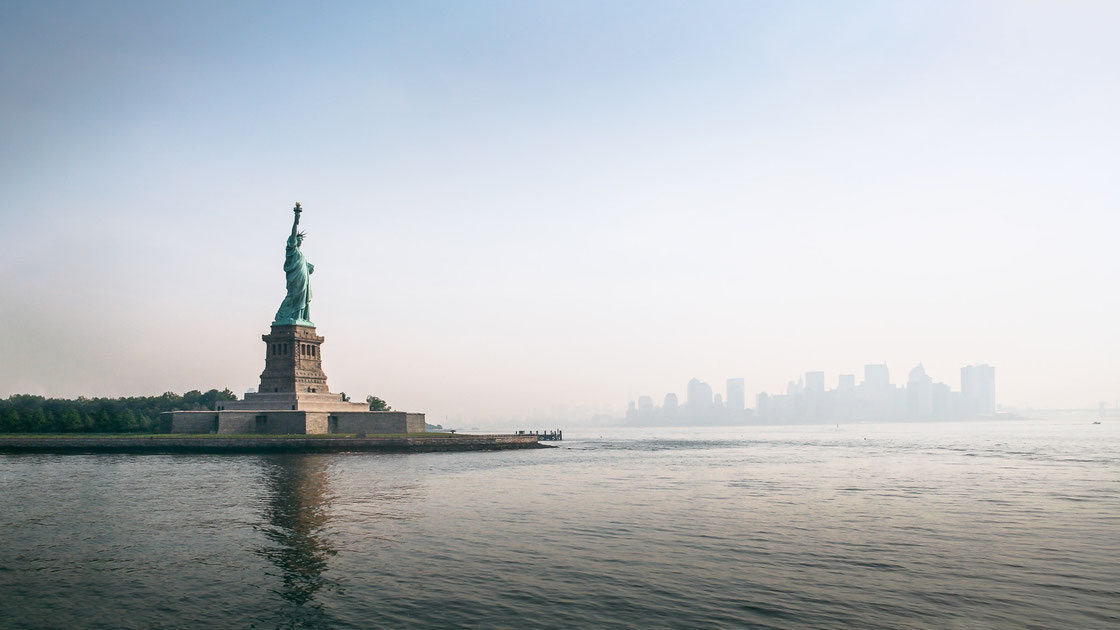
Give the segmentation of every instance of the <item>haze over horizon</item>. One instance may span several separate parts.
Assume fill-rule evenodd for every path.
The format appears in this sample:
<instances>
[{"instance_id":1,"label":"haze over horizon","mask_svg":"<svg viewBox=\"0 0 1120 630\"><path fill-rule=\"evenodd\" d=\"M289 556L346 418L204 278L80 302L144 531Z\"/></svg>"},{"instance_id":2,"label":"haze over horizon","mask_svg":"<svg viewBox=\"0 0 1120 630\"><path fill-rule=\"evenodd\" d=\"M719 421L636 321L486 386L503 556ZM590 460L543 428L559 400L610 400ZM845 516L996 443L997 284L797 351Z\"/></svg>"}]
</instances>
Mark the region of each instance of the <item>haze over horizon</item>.
<instances>
[{"instance_id":1,"label":"haze over horizon","mask_svg":"<svg viewBox=\"0 0 1120 630\"><path fill-rule=\"evenodd\" d=\"M283 253L295 201L304 203L305 255L314 265L312 309L331 391L382 397L397 409L426 412L431 423L624 413L628 396L679 394L692 376L721 387L728 377L743 377L748 394L779 391L806 371L861 374L863 364L886 362L896 383L920 361L933 378L957 387L960 366L983 362L997 367L999 404L1016 407L1088 407L1120 400L1115 157L1120 146L1117 3L928 2L797 5L786 3L525 3L151 4L122 2L0 5L0 173L6 246L0 255L0 322L6 329L0 395L117 396L229 387L239 394L258 383L269 322L284 296Z\"/></svg>"}]
</instances>

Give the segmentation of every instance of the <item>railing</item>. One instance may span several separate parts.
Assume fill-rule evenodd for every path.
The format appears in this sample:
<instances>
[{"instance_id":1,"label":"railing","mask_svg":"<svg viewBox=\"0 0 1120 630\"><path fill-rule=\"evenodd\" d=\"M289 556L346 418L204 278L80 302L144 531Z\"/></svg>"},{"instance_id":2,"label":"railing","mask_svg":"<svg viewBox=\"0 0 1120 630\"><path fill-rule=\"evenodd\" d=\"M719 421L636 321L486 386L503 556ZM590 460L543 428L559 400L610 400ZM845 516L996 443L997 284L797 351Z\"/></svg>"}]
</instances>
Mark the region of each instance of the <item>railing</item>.
<instances>
[{"instance_id":1,"label":"railing","mask_svg":"<svg viewBox=\"0 0 1120 630\"><path fill-rule=\"evenodd\" d=\"M558 430L542 431L517 431L514 435L533 435L537 436L539 441L563 441L563 435L562 430L556 429Z\"/></svg>"}]
</instances>

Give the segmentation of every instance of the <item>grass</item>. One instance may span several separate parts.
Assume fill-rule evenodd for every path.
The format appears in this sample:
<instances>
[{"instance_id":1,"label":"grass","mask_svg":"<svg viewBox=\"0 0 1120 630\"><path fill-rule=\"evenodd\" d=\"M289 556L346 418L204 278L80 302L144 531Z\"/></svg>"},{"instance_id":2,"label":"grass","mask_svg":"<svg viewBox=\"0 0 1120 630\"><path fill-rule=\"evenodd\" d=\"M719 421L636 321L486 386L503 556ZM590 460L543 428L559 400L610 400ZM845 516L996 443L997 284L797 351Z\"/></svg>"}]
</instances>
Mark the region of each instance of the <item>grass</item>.
<instances>
[{"instance_id":1,"label":"grass","mask_svg":"<svg viewBox=\"0 0 1120 630\"><path fill-rule=\"evenodd\" d=\"M251 438L257 439L266 438L303 438L320 439L343 438L355 438L358 434L214 434L210 433L202 434L153 434L131 433L118 434L100 433L39 433L35 434L0 434L0 439L47 438L61 438L65 439L86 438L218 438L238 439ZM421 433L387 434L377 434L367 433L366 437L372 438L429 437L471 437L460 433L453 434L444 432L423 432Z\"/></svg>"}]
</instances>

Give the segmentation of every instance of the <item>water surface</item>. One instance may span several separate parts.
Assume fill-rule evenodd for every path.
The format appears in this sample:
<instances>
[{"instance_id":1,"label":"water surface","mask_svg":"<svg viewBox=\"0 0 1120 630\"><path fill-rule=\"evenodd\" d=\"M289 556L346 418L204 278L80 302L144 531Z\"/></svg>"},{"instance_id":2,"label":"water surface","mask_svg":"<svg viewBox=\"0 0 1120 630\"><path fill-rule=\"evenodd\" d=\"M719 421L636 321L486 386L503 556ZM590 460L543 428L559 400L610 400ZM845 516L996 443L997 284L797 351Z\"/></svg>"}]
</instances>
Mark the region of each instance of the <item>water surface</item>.
<instances>
[{"instance_id":1,"label":"water surface","mask_svg":"<svg viewBox=\"0 0 1120 630\"><path fill-rule=\"evenodd\" d=\"M461 627L778 628L1114 628L1120 626L1120 428L1116 423L1011 421L1007 422L738 428L568 431L559 449L481 453L289 455L0 455L0 626L7 628L280 628Z\"/></svg>"}]
</instances>

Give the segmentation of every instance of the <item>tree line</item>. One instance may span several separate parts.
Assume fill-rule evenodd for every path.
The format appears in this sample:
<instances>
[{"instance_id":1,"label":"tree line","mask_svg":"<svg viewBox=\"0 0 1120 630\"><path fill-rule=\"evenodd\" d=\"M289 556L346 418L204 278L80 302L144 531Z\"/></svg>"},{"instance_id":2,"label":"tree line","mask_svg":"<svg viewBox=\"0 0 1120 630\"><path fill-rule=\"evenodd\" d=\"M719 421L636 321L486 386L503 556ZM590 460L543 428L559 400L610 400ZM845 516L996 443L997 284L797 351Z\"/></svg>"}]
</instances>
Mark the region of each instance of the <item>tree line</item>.
<instances>
[{"instance_id":1,"label":"tree line","mask_svg":"<svg viewBox=\"0 0 1120 630\"><path fill-rule=\"evenodd\" d=\"M237 396L227 388L220 391L215 389L204 392L193 390L181 395L169 392L156 396L117 398L93 398L61 399L30 395L13 395L6 399L0 399L0 433L149 433L158 431L159 414L166 411L189 410L213 410L216 402L237 400Z\"/></svg>"}]
</instances>

